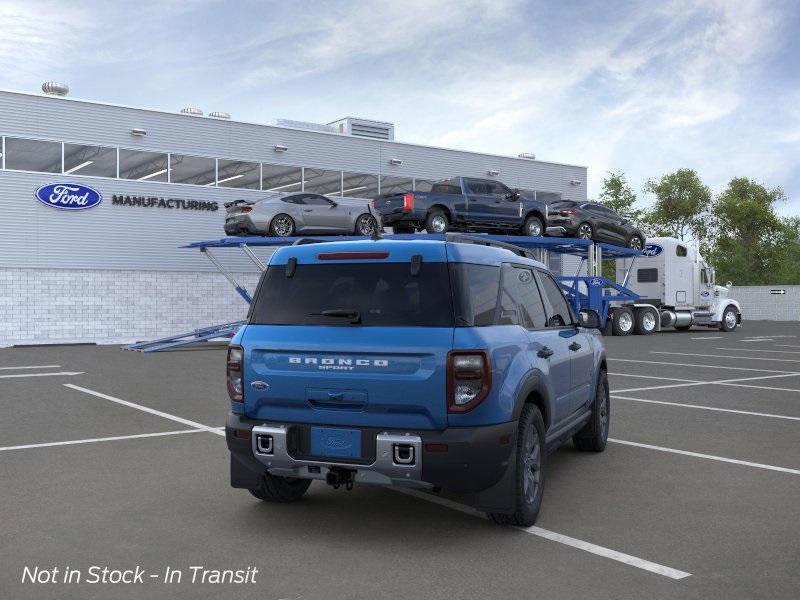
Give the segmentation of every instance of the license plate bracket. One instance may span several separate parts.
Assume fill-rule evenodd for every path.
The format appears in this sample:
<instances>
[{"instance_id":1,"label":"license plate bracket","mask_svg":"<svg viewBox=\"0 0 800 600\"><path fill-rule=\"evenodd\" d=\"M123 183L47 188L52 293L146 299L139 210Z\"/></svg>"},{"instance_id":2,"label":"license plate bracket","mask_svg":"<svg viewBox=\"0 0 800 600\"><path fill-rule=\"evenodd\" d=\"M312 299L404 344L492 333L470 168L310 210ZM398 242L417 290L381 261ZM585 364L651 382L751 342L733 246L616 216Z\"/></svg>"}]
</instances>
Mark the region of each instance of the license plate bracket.
<instances>
[{"instance_id":1,"label":"license plate bracket","mask_svg":"<svg viewBox=\"0 0 800 600\"><path fill-rule=\"evenodd\" d=\"M310 433L310 446L311 454L316 456L355 459L361 458L361 431L353 429L346 429L322 427L312 427Z\"/></svg>"}]
</instances>

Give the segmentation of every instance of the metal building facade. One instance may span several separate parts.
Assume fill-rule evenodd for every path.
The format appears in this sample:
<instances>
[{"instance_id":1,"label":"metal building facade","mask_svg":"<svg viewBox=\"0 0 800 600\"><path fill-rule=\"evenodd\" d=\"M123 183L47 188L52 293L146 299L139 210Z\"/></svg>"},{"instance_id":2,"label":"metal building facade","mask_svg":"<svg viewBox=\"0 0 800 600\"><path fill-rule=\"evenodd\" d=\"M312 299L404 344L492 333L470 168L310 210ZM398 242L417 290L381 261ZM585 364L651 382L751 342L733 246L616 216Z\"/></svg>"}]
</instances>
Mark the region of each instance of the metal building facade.
<instances>
[{"instance_id":1,"label":"metal building facade","mask_svg":"<svg viewBox=\"0 0 800 600\"><path fill-rule=\"evenodd\" d=\"M375 175L379 178L434 180L457 175L487 177L489 173L507 185L577 200L586 200L586 167L468 152L287 127L265 125L120 106L52 96L0 91L0 142L4 142L0 173L0 254L4 258L0 269L0 345L24 342L118 341L174 332L176 328L199 326L226 320L218 302L228 303L226 294L211 302L207 295L225 286L201 254L177 248L190 241L223 237L224 201L264 196L262 190L222 187L218 174L217 184L201 185L81 175L79 169L67 174L62 162L60 173L11 168L11 139L116 148L118 157L124 150L210 158L219 161L244 161L272 165ZM72 211L58 210L38 202L33 195L39 186L57 183L76 183L92 187L104 198L94 209ZM217 203L217 211L175 209L114 204L114 195ZM151 292L163 285L165 278L172 283L173 296L196 308L176 322L164 305L154 317L152 306L163 306ZM117 279L126 286L127 307L116 306L112 295L100 301L91 297ZM79 327L70 325L75 315L59 307L75 306L75 299L92 307ZM252 266L242 259L223 257L228 267L252 279ZM151 305L146 318L129 309L139 297ZM91 282L90 291L76 289L76 281ZM237 303L228 313L241 314L244 308ZM35 290L19 281L42 283ZM137 319L149 322L146 328L137 328ZM31 323L51 323L47 330ZM117 327L122 318L128 324Z\"/></svg>"}]
</instances>

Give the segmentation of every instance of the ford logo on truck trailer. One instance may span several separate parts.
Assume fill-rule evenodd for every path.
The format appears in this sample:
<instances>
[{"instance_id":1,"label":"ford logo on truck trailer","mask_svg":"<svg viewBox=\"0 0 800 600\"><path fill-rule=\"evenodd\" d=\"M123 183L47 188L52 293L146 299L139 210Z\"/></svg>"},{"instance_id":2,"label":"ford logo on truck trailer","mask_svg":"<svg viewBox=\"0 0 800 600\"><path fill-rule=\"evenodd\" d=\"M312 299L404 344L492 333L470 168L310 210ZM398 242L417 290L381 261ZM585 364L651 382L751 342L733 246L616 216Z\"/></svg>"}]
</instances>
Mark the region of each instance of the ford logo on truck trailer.
<instances>
[{"instance_id":1,"label":"ford logo on truck trailer","mask_svg":"<svg viewBox=\"0 0 800 600\"><path fill-rule=\"evenodd\" d=\"M663 247L657 244L648 243L642 251L642 255L648 257L653 257L657 256L662 253Z\"/></svg>"},{"instance_id":2,"label":"ford logo on truck trailer","mask_svg":"<svg viewBox=\"0 0 800 600\"><path fill-rule=\"evenodd\" d=\"M97 191L90 187L78 184L68 183L53 184L43 185L36 190L35 195L39 201L48 206L64 210L78 210L92 208L102 202L102 195Z\"/></svg>"}]
</instances>

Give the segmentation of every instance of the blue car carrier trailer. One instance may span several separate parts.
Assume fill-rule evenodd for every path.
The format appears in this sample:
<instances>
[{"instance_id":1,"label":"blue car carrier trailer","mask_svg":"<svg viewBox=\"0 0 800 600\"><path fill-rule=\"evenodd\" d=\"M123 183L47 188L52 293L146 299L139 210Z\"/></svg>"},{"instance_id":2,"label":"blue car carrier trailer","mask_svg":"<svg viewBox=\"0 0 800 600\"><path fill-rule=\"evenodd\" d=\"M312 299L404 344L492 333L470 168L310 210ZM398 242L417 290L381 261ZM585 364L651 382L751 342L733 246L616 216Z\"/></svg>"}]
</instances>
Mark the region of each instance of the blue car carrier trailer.
<instances>
[{"instance_id":1,"label":"blue car carrier trailer","mask_svg":"<svg viewBox=\"0 0 800 600\"><path fill-rule=\"evenodd\" d=\"M445 240L491 246L500 246L548 265L548 256L550 252L580 257L580 262L575 275L563 275L557 277L568 299L575 310L593 310L599 315L603 330L618 335L626 335L633 332L634 310L649 310L649 305L636 305L639 296L625 287L633 264L640 251L590 240L554 237L537 237L467 233L447 233L443 234L386 234L381 239ZM276 237L246 236L193 242L181 248L199 250L230 283L245 302L251 304L252 295L217 258L216 253L218 249L239 249L262 273L267 267L253 248L367 239L361 236L318 236ZM130 345L128 349L149 352L168 350L207 341L232 337L244 321L236 321L197 329L185 333ZM624 282L620 284L601 275L603 259L632 258ZM625 307L615 308L614 303L624 303ZM579 275L585 265L587 275Z\"/></svg>"}]
</instances>

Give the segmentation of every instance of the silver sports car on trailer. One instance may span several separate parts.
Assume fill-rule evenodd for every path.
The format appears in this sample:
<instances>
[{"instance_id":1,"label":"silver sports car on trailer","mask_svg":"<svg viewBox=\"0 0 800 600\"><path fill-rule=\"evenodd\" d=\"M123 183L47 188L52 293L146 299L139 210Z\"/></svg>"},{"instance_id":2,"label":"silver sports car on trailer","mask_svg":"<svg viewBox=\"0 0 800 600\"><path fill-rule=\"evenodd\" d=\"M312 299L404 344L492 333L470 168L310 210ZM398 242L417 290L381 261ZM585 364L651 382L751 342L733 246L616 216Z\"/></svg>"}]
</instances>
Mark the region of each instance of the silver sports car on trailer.
<instances>
[{"instance_id":1,"label":"silver sports car on trailer","mask_svg":"<svg viewBox=\"0 0 800 600\"><path fill-rule=\"evenodd\" d=\"M279 237L291 236L297 234L350 234L372 236L381 226L381 216L372 208L369 199L347 198L336 197L336 199L313 193L300 192L288 194L277 194L255 201L239 200L225 204L226 211L225 230L226 235L267 235Z\"/></svg>"}]
</instances>

